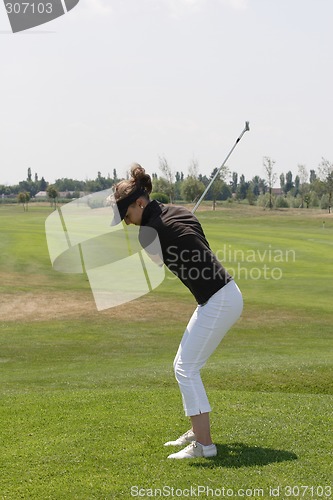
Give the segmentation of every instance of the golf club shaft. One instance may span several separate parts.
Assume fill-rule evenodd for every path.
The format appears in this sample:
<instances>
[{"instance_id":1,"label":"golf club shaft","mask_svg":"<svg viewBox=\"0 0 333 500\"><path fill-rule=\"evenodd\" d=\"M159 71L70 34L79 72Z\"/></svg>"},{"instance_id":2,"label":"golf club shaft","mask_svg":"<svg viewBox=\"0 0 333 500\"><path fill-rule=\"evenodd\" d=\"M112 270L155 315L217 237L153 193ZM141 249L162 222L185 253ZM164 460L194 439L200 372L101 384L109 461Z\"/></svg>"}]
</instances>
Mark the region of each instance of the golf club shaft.
<instances>
[{"instance_id":1,"label":"golf club shaft","mask_svg":"<svg viewBox=\"0 0 333 500\"><path fill-rule=\"evenodd\" d=\"M248 121L245 123L245 127L237 139L235 143L230 151L222 164L216 172L214 176L211 180L210 182L201 196L192 210L193 214L197 209L206 195L208 191L217 177L221 170L225 165L230 156L237 145L246 131L250 130L249 126L249 122Z\"/></svg>"}]
</instances>

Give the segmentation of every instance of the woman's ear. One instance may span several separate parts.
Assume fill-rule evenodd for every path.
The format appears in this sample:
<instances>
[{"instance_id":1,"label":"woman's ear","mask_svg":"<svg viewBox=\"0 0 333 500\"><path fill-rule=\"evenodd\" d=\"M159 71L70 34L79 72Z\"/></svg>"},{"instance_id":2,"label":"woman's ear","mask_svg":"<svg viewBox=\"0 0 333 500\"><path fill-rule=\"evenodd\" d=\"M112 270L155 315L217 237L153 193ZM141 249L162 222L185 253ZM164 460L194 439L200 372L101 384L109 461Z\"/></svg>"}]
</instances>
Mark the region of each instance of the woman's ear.
<instances>
[{"instance_id":1,"label":"woman's ear","mask_svg":"<svg viewBox=\"0 0 333 500\"><path fill-rule=\"evenodd\" d=\"M143 198L138 198L136 201L137 205L142 209L145 207L144 203L142 199Z\"/></svg>"}]
</instances>

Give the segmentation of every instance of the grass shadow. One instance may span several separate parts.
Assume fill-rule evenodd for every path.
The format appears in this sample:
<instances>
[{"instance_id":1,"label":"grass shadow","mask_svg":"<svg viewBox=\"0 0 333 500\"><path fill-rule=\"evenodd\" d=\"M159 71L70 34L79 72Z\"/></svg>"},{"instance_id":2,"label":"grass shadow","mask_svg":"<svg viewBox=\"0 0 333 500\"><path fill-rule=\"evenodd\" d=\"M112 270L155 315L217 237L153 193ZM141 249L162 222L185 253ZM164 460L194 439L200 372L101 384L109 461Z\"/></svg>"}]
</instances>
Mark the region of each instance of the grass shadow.
<instances>
[{"instance_id":1,"label":"grass shadow","mask_svg":"<svg viewBox=\"0 0 333 500\"><path fill-rule=\"evenodd\" d=\"M231 468L237 468L257 466L263 466L274 463L297 460L298 458L295 453L288 451L268 448L264 448L257 446L251 446L241 443L232 443L228 444L217 444L218 455L209 459L204 463L196 463L191 461L191 465L210 468L220 467Z\"/></svg>"}]
</instances>

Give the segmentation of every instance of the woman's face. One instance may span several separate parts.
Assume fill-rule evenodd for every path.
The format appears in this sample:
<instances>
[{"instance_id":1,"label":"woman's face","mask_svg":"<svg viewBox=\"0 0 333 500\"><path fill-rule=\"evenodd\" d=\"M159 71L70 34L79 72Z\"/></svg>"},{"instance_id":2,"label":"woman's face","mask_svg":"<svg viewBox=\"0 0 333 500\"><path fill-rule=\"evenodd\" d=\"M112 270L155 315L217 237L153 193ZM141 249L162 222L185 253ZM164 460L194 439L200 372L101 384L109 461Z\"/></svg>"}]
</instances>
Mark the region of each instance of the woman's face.
<instances>
[{"instance_id":1,"label":"woman's face","mask_svg":"<svg viewBox=\"0 0 333 500\"><path fill-rule=\"evenodd\" d=\"M141 225L142 216L143 210L147 203L146 201L141 198L138 198L134 203L129 206L125 216L124 220L127 225L132 224L137 225Z\"/></svg>"}]
</instances>

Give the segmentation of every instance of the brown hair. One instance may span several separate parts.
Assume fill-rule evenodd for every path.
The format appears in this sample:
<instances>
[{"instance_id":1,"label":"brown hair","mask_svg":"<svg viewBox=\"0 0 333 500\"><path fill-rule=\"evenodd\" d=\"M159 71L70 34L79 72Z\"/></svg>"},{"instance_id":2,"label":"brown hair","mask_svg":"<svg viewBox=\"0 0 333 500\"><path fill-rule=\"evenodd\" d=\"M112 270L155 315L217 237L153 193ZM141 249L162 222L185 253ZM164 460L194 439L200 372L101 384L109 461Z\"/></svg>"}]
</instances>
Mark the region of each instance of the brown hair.
<instances>
[{"instance_id":1,"label":"brown hair","mask_svg":"<svg viewBox=\"0 0 333 500\"><path fill-rule=\"evenodd\" d=\"M152 190L152 184L150 175L146 174L145 169L141 165L137 164L133 164L130 171L131 178L128 180L123 180L116 184L114 188L114 195L115 201L119 201L125 198L131 194L138 189L142 189L145 193L148 200L149 196Z\"/></svg>"}]
</instances>

